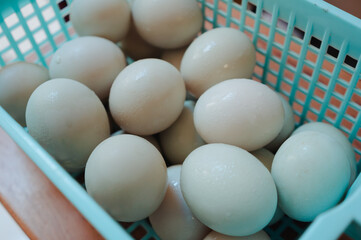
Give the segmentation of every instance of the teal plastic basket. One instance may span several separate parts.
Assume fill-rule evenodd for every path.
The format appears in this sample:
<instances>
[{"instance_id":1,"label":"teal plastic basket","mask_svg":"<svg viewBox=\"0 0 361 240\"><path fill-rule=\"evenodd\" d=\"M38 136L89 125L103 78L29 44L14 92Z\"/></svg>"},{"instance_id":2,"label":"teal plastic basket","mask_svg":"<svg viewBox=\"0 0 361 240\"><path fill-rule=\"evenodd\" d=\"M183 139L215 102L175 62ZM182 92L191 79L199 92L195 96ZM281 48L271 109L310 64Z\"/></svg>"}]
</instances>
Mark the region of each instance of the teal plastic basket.
<instances>
[{"instance_id":1,"label":"teal plastic basket","mask_svg":"<svg viewBox=\"0 0 361 240\"><path fill-rule=\"evenodd\" d=\"M245 32L252 39L257 51L257 63L253 78L267 84L287 97L294 108L297 125L310 121L323 121L331 123L345 133L355 148L359 161L361 152L361 84L361 20L343 11L320 0L245 0L241 1L221 0L198 0L205 17L202 32L220 26L231 26ZM70 0L1 0L0 5L0 66L21 60L40 63L47 66L54 51L65 42L76 37L69 18L69 10ZM139 239L159 239L146 220L130 224L126 229L113 219L89 196L81 185L76 181L19 125L0 106L0 125L16 142L47 176L97 230L107 239L132 239L131 234L141 227L142 236L137 235ZM320 215L310 224L298 222L285 217L279 222L265 229L273 239L336 239L344 233L355 239L361 239L361 178L359 176L349 191L345 200L336 207Z\"/></svg>"}]
</instances>

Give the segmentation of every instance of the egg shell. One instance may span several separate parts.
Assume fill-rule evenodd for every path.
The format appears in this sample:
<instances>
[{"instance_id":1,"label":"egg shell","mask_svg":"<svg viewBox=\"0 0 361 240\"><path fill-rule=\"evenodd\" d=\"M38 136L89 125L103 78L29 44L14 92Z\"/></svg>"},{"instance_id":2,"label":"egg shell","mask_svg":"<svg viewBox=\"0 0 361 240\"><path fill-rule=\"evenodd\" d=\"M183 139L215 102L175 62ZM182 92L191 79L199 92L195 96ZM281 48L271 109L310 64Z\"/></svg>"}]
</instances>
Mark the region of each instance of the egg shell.
<instances>
[{"instance_id":1,"label":"egg shell","mask_svg":"<svg viewBox=\"0 0 361 240\"><path fill-rule=\"evenodd\" d=\"M151 135L147 136L138 136L141 137L148 141L155 147L156 147L159 152L162 153L161 148L156 137L154 135ZM119 130L111 134L111 136L115 136L124 134L128 134L123 130Z\"/></svg>"},{"instance_id":2,"label":"egg shell","mask_svg":"<svg viewBox=\"0 0 361 240\"><path fill-rule=\"evenodd\" d=\"M174 66L180 71L180 67L182 59L186 50L188 47L189 46L181 48L180 49L168 50L163 51L162 56L161 54L161 59L162 59L168 62Z\"/></svg>"},{"instance_id":3,"label":"egg shell","mask_svg":"<svg viewBox=\"0 0 361 240\"><path fill-rule=\"evenodd\" d=\"M103 105L94 92L84 85L76 81L69 79L52 79L40 85L32 94L26 108L26 121L29 133L37 141L66 169L71 172L77 171L85 167L86 162L93 149L102 141L110 136L110 129L106 111Z\"/></svg>"},{"instance_id":4,"label":"egg shell","mask_svg":"<svg viewBox=\"0 0 361 240\"><path fill-rule=\"evenodd\" d=\"M196 0L138 0L133 2L132 13L135 25L140 36L149 43L160 48L169 49L173 49L185 46L193 40L201 29L203 21L202 12Z\"/></svg>"},{"instance_id":5,"label":"egg shell","mask_svg":"<svg viewBox=\"0 0 361 240\"><path fill-rule=\"evenodd\" d=\"M291 106L288 102L282 95L278 94L282 102L282 103L284 110L285 115L283 127L277 137L264 147L273 152L276 152L281 145L292 133L295 127L295 123L293 110Z\"/></svg>"},{"instance_id":6,"label":"egg shell","mask_svg":"<svg viewBox=\"0 0 361 240\"><path fill-rule=\"evenodd\" d=\"M226 235L237 236L245 236L253 234L259 231L268 224L274 214L277 204L277 191L271 175L267 169L252 155L246 151L235 146L224 144L216 143L201 146L192 152L186 159L183 164L181 174L181 188L183 196L192 212L201 222L213 230Z\"/></svg>"},{"instance_id":7,"label":"egg shell","mask_svg":"<svg viewBox=\"0 0 361 240\"><path fill-rule=\"evenodd\" d=\"M56 51L53 56L49 66L49 70L51 78L71 78L84 84L94 91L102 101L106 101L108 97L111 86L113 82L119 73L126 65L126 61L124 55L117 45L107 39L92 36L80 37L67 42Z\"/></svg>"},{"instance_id":8,"label":"egg shell","mask_svg":"<svg viewBox=\"0 0 361 240\"><path fill-rule=\"evenodd\" d=\"M244 79L232 79L220 83L207 90L199 99L196 104L194 112L194 121L196 129L200 136L208 143L224 143L238 146L248 151L252 151L261 148L273 140L279 133L283 125L284 117L284 112L281 101L275 92L265 85L252 80Z\"/></svg>"},{"instance_id":9,"label":"egg shell","mask_svg":"<svg viewBox=\"0 0 361 240\"><path fill-rule=\"evenodd\" d=\"M269 227L270 226L274 224L281 220L284 216L284 214L280 207L278 205L277 207L275 213L273 217L269 223Z\"/></svg>"},{"instance_id":10,"label":"egg shell","mask_svg":"<svg viewBox=\"0 0 361 240\"><path fill-rule=\"evenodd\" d=\"M240 237L228 236L221 234L217 232L213 231L206 236L203 240L271 240L271 239L267 234L267 233L262 230L254 234L247 236Z\"/></svg>"},{"instance_id":11,"label":"egg shell","mask_svg":"<svg viewBox=\"0 0 361 240\"><path fill-rule=\"evenodd\" d=\"M306 131L313 131L320 132L326 134L339 143L346 152L347 157L349 161L351 170L351 174L349 184L350 187L356 178L357 174L357 166L355 152L352 145L351 144L348 140L346 136L338 129L330 124L325 123L321 122L311 122L313 123L308 123L301 126L295 130L292 134L293 135Z\"/></svg>"},{"instance_id":12,"label":"egg shell","mask_svg":"<svg viewBox=\"0 0 361 240\"><path fill-rule=\"evenodd\" d=\"M168 178L167 191L162 203L158 209L149 217L150 223L157 234L161 239L184 240L196 240L201 239L211 231L193 216L184 199L180 187L180 183L181 165L176 165L168 168L167 171Z\"/></svg>"},{"instance_id":13,"label":"egg shell","mask_svg":"<svg viewBox=\"0 0 361 240\"><path fill-rule=\"evenodd\" d=\"M12 64L7 65L0 70L0 104L20 125L25 126L25 112L27 103L33 91L41 84L50 79L48 71L45 67L36 64L24 62L17 62Z\"/></svg>"},{"instance_id":14,"label":"egg shell","mask_svg":"<svg viewBox=\"0 0 361 240\"><path fill-rule=\"evenodd\" d=\"M184 54L181 64L181 72L186 84L187 91L197 98L198 98L208 89L214 85L225 80L236 78L251 78L256 61L256 55L254 46L248 37L241 31L231 28L216 28L206 32L193 41Z\"/></svg>"},{"instance_id":15,"label":"egg shell","mask_svg":"<svg viewBox=\"0 0 361 240\"><path fill-rule=\"evenodd\" d=\"M138 135L151 135L162 131L169 127L179 116L183 108L183 104L185 99L185 89L184 82L180 74L174 66L162 60L156 59L144 59L133 63L125 68L117 77L112 86L109 99L109 104L112 115L114 119L121 128L127 132Z\"/></svg>"},{"instance_id":16,"label":"egg shell","mask_svg":"<svg viewBox=\"0 0 361 240\"><path fill-rule=\"evenodd\" d=\"M104 0L100 1L96 0L77 0L72 2L70 9L70 20L75 30L79 36L87 36L92 35L102 37L114 42L118 42L124 38L129 30L131 14L131 10L129 5L126 0Z\"/></svg>"},{"instance_id":17,"label":"egg shell","mask_svg":"<svg viewBox=\"0 0 361 240\"><path fill-rule=\"evenodd\" d=\"M128 134L123 134L106 139L95 148L88 160L85 171L85 185L88 193L107 211L118 221L132 222L140 220L145 218L152 214L160 205L166 192L167 182L167 171L165 163L160 153L151 143L140 137Z\"/></svg>"},{"instance_id":18,"label":"egg shell","mask_svg":"<svg viewBox=\"0 0 361 240\"><path fill-rule=\"evenodd\" d=\"M317 216L323 212L336 205L341 199L347 188L350 177L350 169L348 160L345 156L345 151L338 143L327 135L319 132L305 131L292 136L284 142L276 154L272 166L272 175L277 187L279 199L279 206L288 216L296 220L307 222L311 221Z\"/></svg>"},{"instance_id":19,"label":"egg shell","mask_svg":"<svg viewBox=\"0 0 361 240\"><path fill-rule=\"evenodd\" d=\"M199 135L195 129L193 119L193 112L195 104L193 101L187 101L184 103L184 107L181 114L177 120L168 128L159 134L159 138L162 149L167 160L171 164L181 164L192 151L198 147L204 145L205 143Z\"/></svg>"}]
</instances>

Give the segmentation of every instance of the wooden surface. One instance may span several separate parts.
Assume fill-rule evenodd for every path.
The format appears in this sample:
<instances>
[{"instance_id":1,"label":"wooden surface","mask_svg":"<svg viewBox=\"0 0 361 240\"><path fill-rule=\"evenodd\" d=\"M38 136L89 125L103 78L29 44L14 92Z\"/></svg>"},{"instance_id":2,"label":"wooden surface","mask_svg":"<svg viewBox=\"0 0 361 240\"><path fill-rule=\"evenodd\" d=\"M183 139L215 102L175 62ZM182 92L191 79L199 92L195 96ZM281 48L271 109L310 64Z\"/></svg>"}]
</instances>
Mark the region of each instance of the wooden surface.
<instances>
[{"instance_id":1,"label":"wooden surface","mask_svg":"<svg viewBox=\"0 0 361 240\"><path fill-rule=\"evenodd\" d=\"M98 232L93 228L75 208L50 181L5 132L0 127L0 201L30 239L49 239L53 240L57 239L61 240L102 239Z\"/></svg>"}]
</instances>

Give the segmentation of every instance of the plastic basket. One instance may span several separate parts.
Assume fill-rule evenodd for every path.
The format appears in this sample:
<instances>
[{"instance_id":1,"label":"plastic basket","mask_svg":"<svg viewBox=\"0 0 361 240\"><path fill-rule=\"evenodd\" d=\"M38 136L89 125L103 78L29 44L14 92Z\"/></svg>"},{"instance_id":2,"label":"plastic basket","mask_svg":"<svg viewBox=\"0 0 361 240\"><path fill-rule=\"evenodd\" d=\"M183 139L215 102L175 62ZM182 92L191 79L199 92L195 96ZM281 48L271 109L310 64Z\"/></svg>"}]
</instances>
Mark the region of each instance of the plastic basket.
<instances>
[{"instance_id":1,"label":"plastic basket","mask_svg":"<svg viewBox=\"0 0 361 240\"><path fill-rule=\"evenodd\" d=\"M219 26L231 26L245 32L252 40L257 50L257 64L253 78L267 84L287 97L294 108L297 125L310 121L326 121L341 129L349 138L355 148L358 161L361 153L361 88L360 78L361 66L361 20L346 13L320 0L245 0L241 1L221 0L198 0L205 16L203 31ZM64 42L76 37L68 16L70 0L55 1L43 0L2 0L0 4L0 66L16 61L23 60L47 65L53 52ZM131 224L125 229L111 218L95 201L90 198L80 184L76 181L35 141L0 107L0 125L17 143L95 228L107 239L133 239L129 234L140 227L144 229L142 239L158 239L146 220ZM265 229L273 239L297 239L300 235L302 239L337 239L343 232L356 239L361 239L361 178L358 177L344 201L336 207L320 215L311 225L294 221L285 217L278 223Z\"/></svg>"}]
</instances>

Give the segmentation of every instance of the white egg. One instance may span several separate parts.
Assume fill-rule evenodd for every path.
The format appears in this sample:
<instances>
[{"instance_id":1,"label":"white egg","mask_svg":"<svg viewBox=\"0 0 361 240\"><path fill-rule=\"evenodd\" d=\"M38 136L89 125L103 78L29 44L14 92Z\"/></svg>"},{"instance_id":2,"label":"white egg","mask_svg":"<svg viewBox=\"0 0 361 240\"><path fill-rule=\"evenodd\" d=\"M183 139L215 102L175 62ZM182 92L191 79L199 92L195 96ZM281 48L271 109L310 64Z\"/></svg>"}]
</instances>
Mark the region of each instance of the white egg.
<instances>
[{"instance_id":1,"label":"white egg","mask_svg":"<svg viewBox=\"0 0 361 240\"><path fill-rule=\"evenodd\" d=\"M200 222L193 216L184 199L180 187L180 183L181 165L176 165L168 168L167 170L168 180L167 191L162 203L158 209L149 217L150 223L157 234L161 239L184 240L196 240L204 238L210 230Z\"/></svg>"},{"instance_id":2,"label":"white egg","mask_svg":"<svg viewBox=\"0 0 361 240\"><path fill-rule=\"evenodd\" d=\"M192 212L201 222L213 230L227 235L236 236L245 236L256 233L266 226L274 215L277 204L277 191L271 175L267 169L256 158L246 151L238 147L225 144L216 143L202 146L193 151L186 159L182 166L181 177L181 188L183 196Z\"/></svg>"},{"instance_id":3,"label":"white egg","mask_svg":"<svg viewBox=\"0 0 361 240\"><path fill-rule=\"evenodd\" d=\"M261 149L254 151L253 151L250 153L254 156L271 172L272 164L274 158L274 154L268 150L264 148L261 148Z\"/></svg>"},{"instance_id":4,"label":"white egg","mask_svg":"<svg viewBox=\"0 0 361 240\"><path fill-rule=\"evenodd\" d=\"M130 26L131 10L129 5L126 0L76 0L72 2L70 9L70 19L73 26L78 35L83 36L87 36L92 35L102 37L110 40L114 42L117 42L123 39L126 35Z\"/></svg>"},{"instance_id":5,"label":"white egg","mask_svg":"<svg viewBox=\"0 0 361 240\"><path fill-rule=\"evenodd\" d=\"M327 135L319 132L305 131L292 136L283 143L275 156L272 166L272 175L276 184L279 198L279 205L286 215L294 219L306 222L311 221L317 216L323 212L336 205L341 199L347 188L350 177L350 166L344 150L338 143L338 142Z\"/></svg>"},{"instance_id":6,"label":"white egg","mask_svg":"<svg viewBox=\"0 0 361 240\"><path fill-rule=\"evenodd\" d=\"M0 104L17 122L23 126L25 126L25 112L27 103L33 91L41 84L50 79L48 71L45 67L36 64L24 62L15 62L17 63L10 64L6 66L0 70Z\"/></svg>"},{"instance_id":7,"label":"white egg","mask_svg":"<svg viewBox=\"0 0 361 240\"><path fill-rule=\"evenodd\" d=\"M171 164L181 164L190 153L195 149L200 146L206 144L199 135L195 129L193 119L194 101L186 101L182 112L178 119L168 128L159 134L159 138L162 149L167 160Z\"/></svg>"},{"instance_id":8,"label":"white egg","mask_svg":"<svg viewBox=\"0 0 361 240\"><path fill-rule=\"evenodd\" d=\"M133 17L137 30L144 40L157 47L167 49L173 49L185 46L193 40L201 29L203 20L201 10L196 0L138 0L133 2L132 11Z\"/></svg>"},{"instance_id":9,"label":"white egg","mask_svg":"<svg viewBox=\"0 0 361 240\"><path fill-rule=\"evenodd\" d=\"M203 240L271 240L271 239L267 234L267 233L262 230L254 234L247 236L240 237L228 236L221 234L217 232L213 231L206 236Z\"/></svg>"},{"instance_id":10,"label":"white egg","mask_svg":"<svg viewBox=\"0 0 361 240\"><path fill-rule=\"evenodd\" d=\"M248 151L252 151L261 148L273 140L280 133L284 120L284 110L280 99L275 92L265 85L252 80L244 79L232 79L220 83L207 90L199 99L196 104L194 112L194 121L196 129L200 136L208 143L224 143L238 146Z\"/></svg>"},{"instance_id":11,"label":"white egg","mask_svg":"<svg viewBox=\"0 0 361 240\"><path fill-rule=\"evenodd\" d=\"M295 127L295 123L293 110L289 103L285 99L282 95L278 94L282 102L284 110L285 115L283 127L277 137L270 143L265 146L265 148L266 148L273 152L276 152L277 150L286 139L290 136L293 131Z\"/></svg>"},{"instance_id":12,"label":"white egg","mask_svg":"<svg viewBox=\"0 0 361 240\"><path fill-rule=\"evenodd\" d=\"M86 161L93 150L100 142L109 137L110 133L108 118L104 106L94 92L79 82L69 79L54 79L41 84L32 94L26 108L26 121L29 133L36 140L66 169L72 172L79 170L85 167Z\"/></svg>"},{"instance_id":13,"label":"white egg","mask_svg":"<svg viewBox=\"0 0 361 240\"><path fill-rule=\"evenodd\" d=\"M166 192L167 182L167 172L165 163L160 153L151 143L140 137L128 134L116 135L105 140L97 146L91 154L87 163L85 171L85 185L88 193L107 211L118 221L132 222L140 220L145 218L152 214L160 205Z\"/></svg>"},{"instance_id":14,"label":"white egg","mask_svg":"<svg viewBox=\"0 0 361 240\"><path fill-rule=\"evenodd\" d=\"M357 168L355 152L351 144L343 133L335 127L329 124L321 122L311 122L313 123L308 123L301 126L294 131L292 135L298 134L298 133L306 131L313 131L320 132L326 134L330 137L338 142L342 147L345 151L350 164L351 172L350 180L349 185L350 186L356 178L357 174Z\"/></svg>"},{"instance_id":15,"label":"white egg","mask_svg":"<svg viewBox=\"0 0 361 240\"><path fill-rule=\"evenodd\" d=\"M98 37L87 37L80 37L65 43L55 52L49 66L50 78L71 78L84 84L94 91L102 101L106 101L109 95L110 88L113 82L119 73L126 65L125 57L119 47L112 42L106 39Z\"/></svg>"},{"instance_id":16,"label":"white egg","mask_svg":"<svg viewBox=\"0 0 361 240\"><path fill-rule=\"evenodd\" d=\"M182 59L186 50L189 47L183 47L183 48L171 50L167 50L163 51L162 56L161 54L161 59L162 59L168 62L174 66L180 71L180 67Z\"/></svg>"},{"instance_id":17,"label":"white egg","mask_svg":"<svg viewBox=\"0 0 361 240\"><path fill-rule=\"evenodd\" d=\"M194 96L198 98L208 89L212 86L222 81L234 78L251 78L256 61L256 56L255 49L251 41L245 34L238 30L230 28L217 28L206 32L193 41L184 54L181 65L181 72L185 81L187 90Z\"/></svg>"},{"instance_id":18,"label":"white egg","mask_svg":"<svg viewBox=\"0 0 361 240\"><path fill-rule=\"evenodd\" d=\"M138 135L151 135L162 131L169 127L178 118L182 111L185 98L185 89L184 82L179 72L174 66L162 60L156 59L144 59L133 63L125 68L117 77L112 86L109 99L109 104L112 115L114 119L121 128L127 132Z\"/></svg>"}]
</instances>

